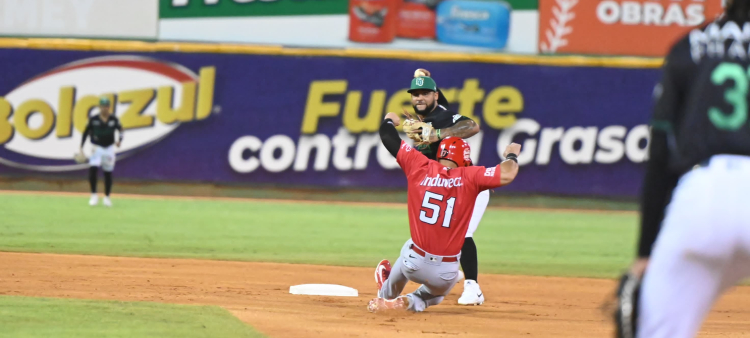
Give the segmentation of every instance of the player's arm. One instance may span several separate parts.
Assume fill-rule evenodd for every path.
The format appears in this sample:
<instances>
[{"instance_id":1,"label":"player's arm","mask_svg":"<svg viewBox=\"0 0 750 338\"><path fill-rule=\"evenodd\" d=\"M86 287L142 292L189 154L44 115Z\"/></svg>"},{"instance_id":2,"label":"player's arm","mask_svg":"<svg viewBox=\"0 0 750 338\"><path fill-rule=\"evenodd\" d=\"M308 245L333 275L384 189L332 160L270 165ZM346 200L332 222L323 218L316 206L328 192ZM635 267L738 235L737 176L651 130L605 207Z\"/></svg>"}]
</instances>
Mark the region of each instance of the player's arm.
<instances>
[{"instance_id":1,"label":"player's arm","mask_svg":"<svg viewBox=\"0 0 750 338\"><path fill-rule=\"evenodd\" d=\"M656 100L652 122L649 157L642 189L641 204L641 217L640 238L638 244L638 259L630 270L640 275L645 269L654 243L661 228L666 206L679 178L678 174L669 169L669 139L674 137L673 131L675 118L678 113L678 106L683 100L683 93L682 84L687 82L678 78L682 72L669 57L663 69L663 79L653 92Z\"/></svg>"},{"instance_id":2,"label":"player's arm","mask_svg":"<svg viewBox=\"0 0 750 338\"><path fill-rule=\"evenodd\" d=\"M450 127L439 129L435 129L429 126L424 126L420 129L422 130L421 138L424 144L437 142L448 137L457 137L465 139L473 136L478 133L480 129L476 122L462 115L455 124Z\"/></svg>"},{"instance_id":3,"label":"player's arm","mask_svg":"<svg viewBox=\"0 0 750 338\"><path fill-rule=\"evenodd\" d=\"M116 128L118 132L119 137L117 142L115 146L120 147L122 140L123 142L124 136L124 130L119 120L118 118Z\"/></svg>"},{"instance_id":4,"label":"player's arm","mask_svg":"<svg viewBox=\"0 0 750 338\"><path fill-rule=\"evenodd\" d=\"M478 191L482 191L490 189L494 189L509 184L515 180L519 170L519 166L516 158L521 149L521 145L516 143L512 143L506 147L504 154L506 160L496 166L487 168L485 167L469 167L465 169L469 174L465 176L469 185L475 186Z\"/></svg>"},{"instance_id":5,"label":"player's arm","mask_svg":"<svg viewBox=\"0 0 750 338\"><path fill-rule=\"evenodd\" d=\"M381 139L381 141L387 150L395 157L397 157L402 141L395 127L400 124L400 118L394 113L389 112L386 116L380 127L379 132Z\"/></svg>"},{"instance_id":6,"label":"player's arm","mask_svg":"<svg viewBox=\"0 0 750 338\"><path fill-rule=\"evenodd\" d=\"M91 130L91 121L90 119L83 133L82 138L80 149L82 150L85 144L87 138Z\"/></svg>"},{"instance_id":7,"label":"player's arm","mask_svg":"<svg viewBox=\"0 0 750 338\"><path fill-rule=\"evenodd\" d=\"M428 165L429 159L418 151L408 145L406 142L402 141L395 127L400 124L400 118L394 113L389 112L386 116L380 128L380 132L381 140L386 148L396 159L399 165L407 176L416 172L420 169Z\"/></svg>"},{"instance_id":8,"label":"player's arm","mask_svg":"<svg viewBox=\"0 0 750 338\"><path fill-rule=\"evenodd\" d=\"M445 128L439 129L435 132L440 140L449 137L458 137L464 139L471 137L477 134L480 130L478 124L474 121L464 116L462 116L453 126Z\"/></svg>"},{"instance_id":9,"label":"player's arm","mask_svg":"<svg viewBox=\"0 0 750 338\"><path fill-rule=\"evenodd\" d=\"M668 165L669 152L668 145L668 138L672 135L669 131L672 127L669 121L657 120L656 116L660 115L658 109L669 109L669 103L662 101L672 101L667 96L674 95L671 89L664 88L664 92L656 108L655 117L652 122L649 157L642 189L641 204L641 217L640 238L638 246L638 258L646 258L650 256L652 247L660 230L666 206L670 195L677 183L679 176L669 170ZM665 81L661 82L664 87Z\"/></svg>"},{"instance_id":10,"label":"player's arm","mask_svg":"<svg viewBox=\"0 0 750 338\"><path fill-rule=\"evenodd\" d=\"M500 185L503 186L511 183L515 179L517 175L519 170L519 166L517 161L517 157L521 149L521 145L516 143L512 143L507 146L503 156L507 159L498 166L501 172L500 179Z\"/></svg>"}]
</instances>

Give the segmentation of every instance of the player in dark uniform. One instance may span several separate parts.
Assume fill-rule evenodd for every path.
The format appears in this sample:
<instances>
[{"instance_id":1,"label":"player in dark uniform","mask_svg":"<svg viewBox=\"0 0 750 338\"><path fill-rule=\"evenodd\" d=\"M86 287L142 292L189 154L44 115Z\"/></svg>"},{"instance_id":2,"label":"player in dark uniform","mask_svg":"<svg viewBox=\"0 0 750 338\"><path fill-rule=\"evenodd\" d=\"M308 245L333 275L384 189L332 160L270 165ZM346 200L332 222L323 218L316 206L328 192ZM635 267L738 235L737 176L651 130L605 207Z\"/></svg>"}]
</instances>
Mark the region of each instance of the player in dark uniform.
<instances>
[{"instance_id":1,"label":"player in dark uniform","mask_svg":"<svg viewBox=\"0 0 750 338\"><path fill-rule=\"evenodd\" d=\"M100 98L99 107L100 113L91 117L83 134L80 152L83 153L83 147L89 134L93 145L93 150L92 155L89 159L89 180L92 194L90 199L89 204L93 206L98 204L97 185L98 167L101 166L104 172L105 184L105 196L103 202L104 206L112 207L110 195L113 182L112 175L116 160L115 145L119 148L123 139L123 129L117 117L110 113L110 99L104 96ZM115 131L119 131L119 138L115 142Z\"/></svg>"},{"instance_id":2,"label":"player in dark uniform","mask_svg":"<svg viewBox=\"0 0 750 338\"><path fill-rule=\"evenodd\" d=\"M421 69L416 71L427 76L417 76L412 80L412 84L409 90L414 111L422 118L423 122L431 124L432 128L429 137L431 144L415 147L429 159L437 160L437 151L441 140L450 137L458 137L464 139L471 137L479 132L479 126L471 119L456 113L448 109L448 101L442 94L427 70ZM473 239L473 235L476 230L489 202L489 190L484 190L477 197L470 225L467 231L462 249L462 253L460 261L466 279L464 283L464 291L458 302L463 305L481 305L484 301L484 296L478 284L478 257L476 245Z\"/></svg>"},{"instance_id":3,"label":"player in dark uniform","mask_svg":"<svg viewBox=\"0 0 750 338\"><path fill-rule=\"evenodd\" d=\"M655 89L656 104L653 116L649 160L645 177L641 205L641 229L637 259L630 269L632 275L643 275L637 315L636 337L658 338L662 337L679 338L694 337L714 302L724 291L750 274L750 209L747 205L750 188L750 126L748 122L748 103L750 58L749 51L750 0L728 1L725 16L703 27L694 29L674 45L665 61L661 83Z\"/></svg>"},{"instance_id":4,"label":"player in dark uniform","mask_svg":"<svg viewBox=\"0 0 750 338\"><path fill-rule=\"evenodd\" d=\"M416 147L430 159L435 160L437 156L436 152L440 144L440 140L449 137L453 137L468 138L477 134L480 130L478 125L471 119L451 111L447 108L449 103L437 87L435 82L431 77L426 76L422 85L417 85L417 79L413 80L411 88L407 91L412 95L412 104L415 112L422 117L423 121L430 124L434 128L431 139L432 143L427 146Z\"/></svg>"}]
</instances>

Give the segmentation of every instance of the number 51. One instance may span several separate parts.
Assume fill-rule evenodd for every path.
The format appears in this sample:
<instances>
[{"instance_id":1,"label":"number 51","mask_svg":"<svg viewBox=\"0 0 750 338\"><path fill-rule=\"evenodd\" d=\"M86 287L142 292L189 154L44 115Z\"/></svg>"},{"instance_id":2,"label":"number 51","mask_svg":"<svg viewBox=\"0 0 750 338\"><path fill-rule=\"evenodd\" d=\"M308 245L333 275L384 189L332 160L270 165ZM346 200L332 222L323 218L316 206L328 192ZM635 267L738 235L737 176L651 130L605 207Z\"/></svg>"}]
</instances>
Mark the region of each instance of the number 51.
<instances>
[{"instance_id":1,"label":"number 51","mask_svg":"<svg viewBox=\"0 0 750 338\"><path fill-rule=\"evenodd\" d=\"M420 210L420 221L429 224L436 224L438 220L441 210L440 205L431 203L432 199L439 201L443 201L444 197L445 196L427 191L426 191L422 203L422 207L432 210L432 214L429 218L425 210ZM446 205L446 209L443 222L441 227L449 228L453 212L453 210L456 198L451 196L447 201Z\"/></svg>"}]
</instances>

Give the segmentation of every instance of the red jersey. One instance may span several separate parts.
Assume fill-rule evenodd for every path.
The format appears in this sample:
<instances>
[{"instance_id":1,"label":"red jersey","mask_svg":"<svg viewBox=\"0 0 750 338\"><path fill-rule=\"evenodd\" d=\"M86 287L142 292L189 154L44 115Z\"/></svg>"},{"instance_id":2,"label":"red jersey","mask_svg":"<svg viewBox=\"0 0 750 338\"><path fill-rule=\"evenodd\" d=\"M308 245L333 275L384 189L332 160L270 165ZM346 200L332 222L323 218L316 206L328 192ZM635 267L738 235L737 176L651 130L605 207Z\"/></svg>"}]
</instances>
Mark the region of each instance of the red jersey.
<instances>
[{"instance_id":1,"label":"red jersey","mask_svg":"<svg viewBox=\"0 0 750 338\"><path fill-rule=\"evenodd\" d=\"M408 211L411 236L414 243L420 248L431 254L441 256L454 256L460 253L472 215L476 197L482 191L499 187L501 171L498 166L488 168L479 166L448 168L435 161L428 158L402 141L397 160L407 177L408 193Z\"/></svg>"}]
</instances>

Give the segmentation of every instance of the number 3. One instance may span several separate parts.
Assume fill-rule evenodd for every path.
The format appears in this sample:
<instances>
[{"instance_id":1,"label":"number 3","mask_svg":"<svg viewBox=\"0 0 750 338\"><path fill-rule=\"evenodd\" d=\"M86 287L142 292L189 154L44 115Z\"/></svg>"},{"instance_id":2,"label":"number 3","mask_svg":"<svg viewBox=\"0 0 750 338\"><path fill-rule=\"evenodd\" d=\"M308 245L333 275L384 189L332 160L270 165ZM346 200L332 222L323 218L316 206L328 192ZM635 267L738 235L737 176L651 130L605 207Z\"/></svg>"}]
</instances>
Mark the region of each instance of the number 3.
<instances>
[{"instance_id":1,"label":"number 3","mask_svg":"<svg viewBox=\"0 0 750 338\"><path fill-rule=\"evenodd\" d=\"M728 115L723 112L718 108L712 107L708 110L709 119L718 129L735 131L742 127L747 120L748 114L747 98L748 90L748 76L743 68L739 64L729 63L722 63L711 73L711 82L718 86L722 85L729 80L733 80L734 84L734 88L727 88L725 91L725 100L735 108L732 113Z\"/></svg>"},{"instance_id":2,"label":"number 3","mask_svg":"<svg viewBox=\"0 0 750 338\"><path fill-rule=\"evenodd\" d=\"M433 199L443 202L444 196L434 193L427 191L426 192L423 199L422 208L432 209L432 215L429 217L427 217L427 213L424 209L420 211L420 221L429 224L436 224L440 213L440 206L436 204L431 203L430 200ZM456 197L452 197L447 200L447 205L443 222L441 227L449 228L451 220L455 202Z\"/></svg>"}]
</instances>

